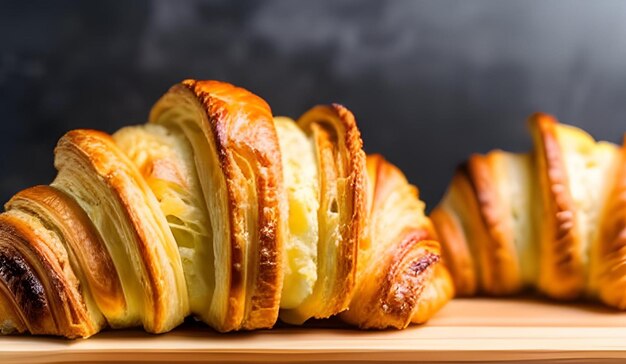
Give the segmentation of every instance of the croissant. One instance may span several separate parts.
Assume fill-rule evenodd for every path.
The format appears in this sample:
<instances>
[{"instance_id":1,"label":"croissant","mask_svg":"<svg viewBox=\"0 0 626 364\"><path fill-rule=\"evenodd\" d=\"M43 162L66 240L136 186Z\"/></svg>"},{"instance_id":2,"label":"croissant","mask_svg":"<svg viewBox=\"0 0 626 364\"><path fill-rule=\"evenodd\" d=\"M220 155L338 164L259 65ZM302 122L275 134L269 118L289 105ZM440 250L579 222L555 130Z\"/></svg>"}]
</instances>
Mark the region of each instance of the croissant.
<instances>
[{"instance_id":1,"label":"croissant","mask_svg":"<svg viewBox=\"0 0 626 364\"><path fill-rule=\"evenodd\" d=\"M88 337L105 328L142 327L151 334L170 331L190 315L221 332L270 328L280 319L290 324L301 324L311 318L325 318L339 314L344 321L362 328L405 328L410 322L424 323L454 294L452 280L442 262L434 228L415 189L397 168L378 156L366 157L353 114L342 105L315 106L296 121L282 117L274 118L266 102L248 91L223 82L187 80L172 87L152 108L147 124L123 128L111 136L94 130L73 130L62 137L55 150L55 166L59 173L50 186L37 186L18 193L6 205L6 211L0 215L0 332L56 335L70 338Z\"/></svg>"},{"instance_id":2,"label":"croissant","mask_svg":"<svg viewBox=\"0 0 626 364\"><path fill-rule=\"evenodd\" d=\"M449 269L458 295L468 296L480 293L491 295L508 295L517 293L527 288L535 288L550 298L568 300L586 297L599 300L610 307L626 310L626 179L626 149L607 142L597 142L581 129L558 123L556 119L546 114L535 114L529 120L534 146L532 153L516 154L496 150L484 155L472 155L457 171L442 201L430 214L442 245L444 262Z\"/></svg>"}]
</instances>

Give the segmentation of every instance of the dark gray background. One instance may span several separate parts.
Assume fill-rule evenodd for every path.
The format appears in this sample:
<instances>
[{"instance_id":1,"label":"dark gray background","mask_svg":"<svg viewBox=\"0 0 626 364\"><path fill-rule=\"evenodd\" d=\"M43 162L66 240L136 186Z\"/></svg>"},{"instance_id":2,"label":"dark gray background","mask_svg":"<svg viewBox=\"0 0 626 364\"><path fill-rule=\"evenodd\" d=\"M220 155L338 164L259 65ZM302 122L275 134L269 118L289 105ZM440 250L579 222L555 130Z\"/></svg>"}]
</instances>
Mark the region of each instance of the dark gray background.
<instances>
[{"instance_id":1,"label":"dark gray background","mask_svg":"<svg viewBox=\"0 0 626 364\"><path fill-rule=\"evenodd\" d=\"M562 121L582 126L598 138L619 141L626 128L626 1L305 1L29 1L3 1L0 5L0 200L4 201L21 188L50 181L54 175L52 150L58 137L71 128L90 127L112 132L123 125L143 122L152 103L172 84L184 78L219 79L241 85L265 98L276 113L295 117L316 103L341 102L353 110L361 127L367 152L380 152L403 169L413 183L420 185L422 196L431 207L442 195L456 164L473 152L483 152L497 147L510 150L524 150L530 146L524 119L532 112L540 110L556 114Z\"/></svg>"}]
</instances>

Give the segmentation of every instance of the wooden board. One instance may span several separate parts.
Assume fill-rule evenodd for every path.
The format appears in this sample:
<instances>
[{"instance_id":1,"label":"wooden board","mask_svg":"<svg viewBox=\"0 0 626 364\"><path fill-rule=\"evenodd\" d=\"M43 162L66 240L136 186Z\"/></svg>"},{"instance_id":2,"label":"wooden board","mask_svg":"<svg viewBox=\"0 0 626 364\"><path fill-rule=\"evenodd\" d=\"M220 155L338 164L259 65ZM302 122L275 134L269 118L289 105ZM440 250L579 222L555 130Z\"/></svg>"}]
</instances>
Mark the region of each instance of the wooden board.
<instances>
[{"instance_id":1,"label":"wooden board","mask_svg":"<svg viewBox=\"0 0 626 364\"><path fill-rule=\"evenodd\" d=\"M105 332L87 340L69 341L60 339L28 337L0 337L0 363L25 362L78 362L111 360L134 361L260 361L281 362L290 361L309 362L330 361L334 362L353 361L385 362L390 360L443 362L464 361L508 361L561 360L568 362L622 362L626 357L626 314L591 305L565 305L530 299L514 300L458 299L449 304L427 325L415 326L403 331L365 332L349 329L335 322L315 323L304 328L284 327L260 332L219 335L201 325L188 324L168 334L153 336L135 330Z\"/></svg>"}]
</instances>

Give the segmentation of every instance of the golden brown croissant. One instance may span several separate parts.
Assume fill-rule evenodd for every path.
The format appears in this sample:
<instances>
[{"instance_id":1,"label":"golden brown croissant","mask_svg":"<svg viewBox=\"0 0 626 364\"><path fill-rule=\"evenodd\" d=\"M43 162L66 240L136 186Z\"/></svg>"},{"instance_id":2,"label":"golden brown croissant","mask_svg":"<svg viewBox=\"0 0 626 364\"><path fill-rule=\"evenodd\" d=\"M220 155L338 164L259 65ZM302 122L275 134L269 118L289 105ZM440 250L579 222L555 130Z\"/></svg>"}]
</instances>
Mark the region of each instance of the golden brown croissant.
<instances>
[{"instance_id":1,"label":"golden brown croissant","mask_svg":"<svg viewBox=\"0 0 626 364\"><path fill-rule=\"evenodd\" d=\"M596 298L608 305L626 310L625 270L626 252L623 248L626 243L626 150L607 142L595 142L591 136L574 127L560 124L548 114L534 114L529 121L535 149L529 154L513 154L497 150L484 155L474 155L459 168L443 200L433 211L431 215L443 247L444 260L453 278L458 295L473 295L479 292L492 295L504 295L516 293L527 287L535 287L544 294L555 299Z\"/></svg>"},{"instance_id":2,"label":"golden brown croissant","mask_svg":"<svg viewBox=\"0 0 626 364\"><path fill-rule=\"evenodd\" d=\"M342 319L364 328L404 327L411 322L424 322L452 296L452 283L440 260L439 245L414 187L410 186L400 171L379 157L366 159L354 117L346 108L336 105L314 107L295 122L286 118L274 118L267 103L250 92L222 82L188 80L171 88L152 108L148 124L124 128L111 136L92 130L73 130L61 138L55 151L55 165L59 173L51 186L40 186L22 191L7 203L6 212L0 215L0 328L3 333L24 332L86 338L105 327L119 328L139 326L152 333L168 332L191 314L221 332L272 327L279 316L288 323L299 324L310 318L324 318L344 312Z\"/></svg>"}]
</instances>

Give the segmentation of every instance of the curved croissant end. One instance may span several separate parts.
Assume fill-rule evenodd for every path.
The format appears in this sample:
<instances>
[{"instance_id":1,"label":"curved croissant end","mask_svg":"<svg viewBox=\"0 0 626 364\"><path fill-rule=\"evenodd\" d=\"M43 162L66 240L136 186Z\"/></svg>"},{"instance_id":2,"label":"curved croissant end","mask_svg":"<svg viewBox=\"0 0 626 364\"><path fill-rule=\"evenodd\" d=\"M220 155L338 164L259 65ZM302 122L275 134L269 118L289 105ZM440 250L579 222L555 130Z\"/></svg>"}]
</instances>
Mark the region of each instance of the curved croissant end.
<instances>
[{"instance_id":1,"label":"curved croissant end","mask_svg":"<svg viewBox=\"0 0 626 364\"><path fill-rule=\"evenodd\" d=\"M39 219L42 225L49 228L47 238L48 244L58 241L62 246L56 245L52 246L67 252L67 260L63 260L63 265L69 265L76 276L80 281L80 288L88 303L92 302L97 306L89 308L93 315L100 316L101 311L105 317L115 317L122 314L126 305L121 283L113 262L102 239L89 218L76 202L62 191L50 186L36 186L20 192L13 197L6 205L9 215L19 211L22 216L30 215L30 219L35 218Z\"/></svg>"},{"instance_id":2,"label":"curved croissant end","mask_svg":"<svg viewBox=\"0 0 626 364\"><path fill-rule=\"evenodd\" d=\"M100 330L104 322L97 309L93 310L93 304L84 300L81 292L83 287L69 266L68 255L56 232L47 228L35 215L19 210L12 210L0 215L0 291L0 303L3 313L1 326L2 332L23 332L27 330L32 334L57 335L73 338L91 336Z\"/></svg>"},{"instance_id":3,"label":"curved croissant end","mask_svg":"<svg viewBox=\"0 0 626 364\"><path fill-rule=\"evenodd\" d=\"M296 308L281 311L281 320L298 325L310 318L327 318L347 309L353 292L357 263L357 254L359 243L363 236L364 222L366 217L365 204L365 156L359 131L352 113L341 105L315 106L299 118L297 124L312 141L316 158L319 177L319 189L320 199L318 216L319 230L319 239L317 251L317 278L312 293Z\"/></svg>"},{"instance_id":4,"label":"curved croissant end","mask_svg":"<svg viewBox=\"0 0 626 364\"><path fill-rule=\"evenodd\" d=\"M148 331L156 333L168 331L182 322L189 311L186 286L179 254L174 239L155 197L135 167L117 147L109 136L103 133L89 130L76 130L68 133L60 140L55 151L55 165L60 172L52 185L73 197L87 214L99 232L121 279L125 300L124 310L108 316L107 320L112 327L127 327L140 324ZM99 294L95 289L92 294Z\"/></svg>"},{"instance_id":5,"label":"curved croissant end","mask_svg":"<svg viewBox=\"0 0 626 364\"><path fill-rule=\"evenodd\" d=\"M359 250L359 259L356 288L348 310L341 314L342 320L360 327L382 329L390 327L402 329L412 322L421 323L429 318L453 296L452 282L445 268L441 267L439 243L431 240L436 236L430 220L424 215L424 204L419 200L416 188L408 183L402 172L379 155L367 156L368 208L369 217L368 238L363 240Z\"/></svg>"},{"instance_id":6,"label":"curved croissant end","mask_svg":"<svg viewBox=\"0 0 626 364\"><path fill-rule=\"evenodd\" d=\"M207 250L214 251L214 264L214 292L205 312L194 312L218 331L265 328L272 327L277 319L283 276L283 219L281 215L283 200L282 171L279 145L269 106L261 99L246 90L222 82L188 80L175 86L157 102L150 113L150 122L178 130L184 134L192 148L199 180L210 219L211 245Z\"/></svg>"}]
</instances>

